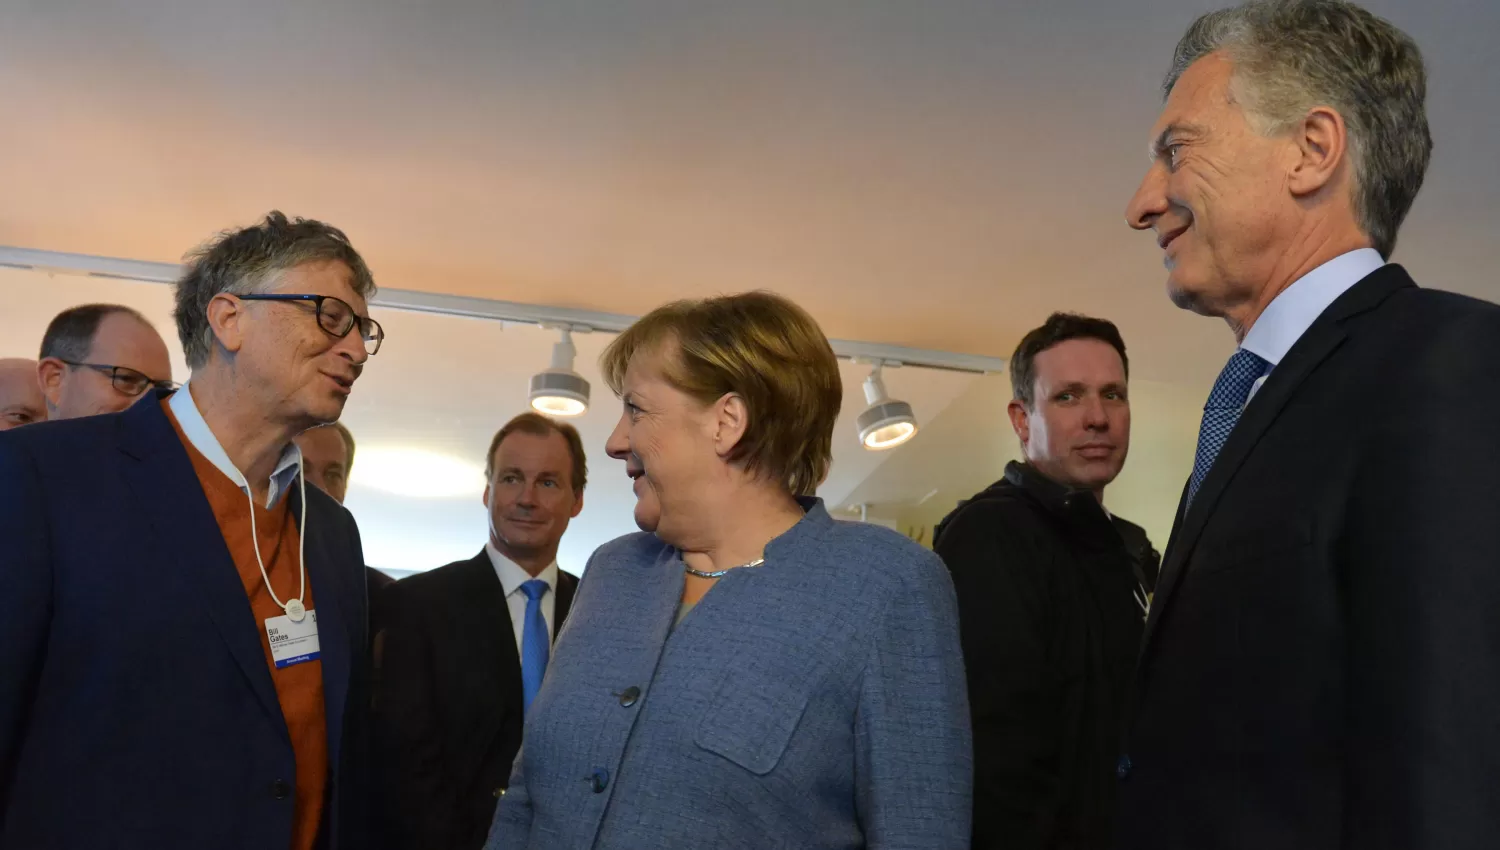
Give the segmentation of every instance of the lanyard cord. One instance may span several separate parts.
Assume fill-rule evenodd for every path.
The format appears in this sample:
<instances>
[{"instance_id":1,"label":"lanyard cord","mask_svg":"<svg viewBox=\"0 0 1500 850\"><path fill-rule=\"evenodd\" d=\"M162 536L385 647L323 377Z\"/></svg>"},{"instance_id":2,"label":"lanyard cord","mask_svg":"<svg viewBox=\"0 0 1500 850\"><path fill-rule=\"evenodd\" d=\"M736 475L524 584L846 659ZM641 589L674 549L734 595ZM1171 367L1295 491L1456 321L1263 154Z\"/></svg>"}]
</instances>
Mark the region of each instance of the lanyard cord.
<instances>
[{"instance_id":1,"label":"lanyard cord","mask_svg":"<svg viewBox=\"0 0 1500 850\"><path fill-rule=\"evenodd\" d=\"M305 480L302 473L302 461L299 451L298 464L298 478L301 501L301 519L299 529L299 589L297 597L284 603L279 599L271 585L266 568L259 550L255 518L255 507L248 483L243 483L250 508L252 535L252 543L266 588L273 601L297 622L301 620L301 612L305 611L302 601L305 595L306 578L305 567L305 539L306 507ZM298 613L294 615L293 602ZM240 481L244 482L243 474Z\"/></svg>"}]
</instances>

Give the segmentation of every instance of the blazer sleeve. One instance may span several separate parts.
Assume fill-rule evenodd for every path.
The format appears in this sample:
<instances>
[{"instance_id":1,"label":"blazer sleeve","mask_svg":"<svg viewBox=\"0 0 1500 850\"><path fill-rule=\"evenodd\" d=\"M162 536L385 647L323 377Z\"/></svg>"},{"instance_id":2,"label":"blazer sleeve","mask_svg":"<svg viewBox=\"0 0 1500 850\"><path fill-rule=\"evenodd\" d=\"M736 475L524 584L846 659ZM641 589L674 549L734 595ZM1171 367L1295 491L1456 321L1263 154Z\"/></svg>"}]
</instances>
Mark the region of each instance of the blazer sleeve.
<instances>
[{"instance_id":1,"label":"blazer sleeve","mask_svg":"<svg viewBox=\"0 0 1500 850\"><path fill-rule=\"evenodd\" d=\"M377 751L384 775L380 815L392 831L386 842L392 849L454 847L460 838L455 832L463 822L453 803L460 795L451 785L442 757L442 740L431 672L431 643L421 607L410 598L410 590L397 584L385 591L385 613L391 618L385 633L376 722Z\"/></svg>"},{"instance_id":2,"label":"blazer sleeve","mask_svg":"<svg viewBox=\"0 0 1500 850\"><path fill-rule=\"evenodd\" d=\"M1063 801L1062 783L1056 756L1061 745L1057 677L1048 658L1050 609L1044 576L1051 564L1049 556L1012 527L1002 507L978 501L957 514L935 546L950 572L956 592L973 727L975 781L974 785L973 846L978 850L994 847L1038 850L1045 846Z\"/></svg>"},{"instance_id":3,"label":"blazer sleeve","mask_svg":"<svg viewBox=\"0 0 1500 850\"><path fill-rule=\"evenodd\" d=\"M1500 312L1486 307L1447 325L1388 396L1369 399L1382 412L1361 422L1361 411L1350 411L1349 420L1328 426L1364 431L1371 450L1358 459L1339 579L1346 589L1348 707L1344 846L1372 850L1491 848L1500 832L1500 574L1500 438Z\"/></svg>"},{"instance_id":4,"label":"blazer sleeve","mask_svg":"<svg viewBox=\"0 0 1500 850\"><path fill-rule=\"evenodd\" d=\"M44 661L51 614L53 573L41 477L33 458L16 439L0 440L0 545L5 549L0 565L0 819L7 809L13 784L19 779L14 773Z\"/></svg>"},{"instance_id":5,"label":"blazer sleeve","mask_svg":"<svg viewBox=\"0 0 1500 850\"><path fill-rule=\"evenodd\" d=\"M954 589L938 557L924 551L914 561L877 622L861 683L855 726L855 807L869 849L969 848L972 799L972 762L970 726Z\"/></svg>"}]
</instances>

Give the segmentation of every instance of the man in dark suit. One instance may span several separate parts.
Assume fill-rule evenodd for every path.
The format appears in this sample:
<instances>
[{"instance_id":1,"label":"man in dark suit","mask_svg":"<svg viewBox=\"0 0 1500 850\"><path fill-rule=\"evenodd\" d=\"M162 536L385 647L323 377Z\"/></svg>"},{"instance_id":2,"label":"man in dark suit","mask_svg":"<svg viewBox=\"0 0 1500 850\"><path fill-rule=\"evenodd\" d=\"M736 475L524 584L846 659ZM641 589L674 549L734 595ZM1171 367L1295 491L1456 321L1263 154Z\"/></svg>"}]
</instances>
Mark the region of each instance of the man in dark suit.
<instances>
[{"instance_id":1,"label":"man in dark suit","mask_svg":"<svg viewBox=\"0 0 1500 850\"><path fill-rule=\"evenodd\" d=\"M1155 137L1155 160L1127 212L1133 227L1154 230L1165 251L1169 291L1178 305L1226 320L1240 344L1207 398L1192 477L1187 483L1143 639L1137 711L1118 770L1122 783L1119 846L1126 848L1360 848L1493 848L1500 828L1500 549L1493 530L1500 508L1500 307L1449 293L1419 289L1400 266L1386 264L1430 159L1424 68L1415 44L1394 26L1353 5L1329 0L1249 4L1200 18L1179 43Z\"/></svg>"},{"instance_id":2,"label":"man in dark suit","mask_svg":"<svg viewBox=\"0 0 1500 850\"><path fill-rule=\"evenodd\" d=\"M581 512L587 469L582 441L574 427L528 411L507 423L493 438L488 455L484 501L490 516L490 539L478 556L401 580L386 594L386 630L378 705L380 746L391 775L384 784L391 795L384 806L395 848L415 850L477 850L482 847L521 742L524 715L542 681L552 642L566 617L578 580L557 568L557 550L570 521Z\"/></svg>"},{"instance_id":3,"label":"man in dark suit","mask_svg":"<svg viewBox=\"0 0 1500 850\"><path fill-rule=\"evenodd\" d=\"M263 223L223 235L194 254L176 288L178 330L192 374L189 384L118 413L43 424L0 434L0 538L6 550L0 575L0 846L22 848L366 848L364 715L368 704L363 563L358 532L350 515L322 492L300 486L295 433L337 418L381 331L364 313L375 283L361 258L336 228L272 213Z\"/></svg>"}]
</instances>

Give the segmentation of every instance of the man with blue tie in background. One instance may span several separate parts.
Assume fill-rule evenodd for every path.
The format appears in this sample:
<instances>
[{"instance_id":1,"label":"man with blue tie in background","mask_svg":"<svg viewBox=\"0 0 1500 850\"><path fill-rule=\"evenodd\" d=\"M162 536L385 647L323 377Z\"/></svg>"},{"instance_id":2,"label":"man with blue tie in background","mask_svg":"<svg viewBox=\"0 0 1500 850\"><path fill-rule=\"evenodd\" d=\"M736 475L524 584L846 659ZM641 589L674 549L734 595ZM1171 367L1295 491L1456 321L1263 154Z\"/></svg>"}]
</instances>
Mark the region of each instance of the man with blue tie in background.
<instances>
[{"instance_id":1,"label":"man with blue tie in background","mask_svg":"<svg viewBox=\"0 0 1500 850\"><path fill-rule=\"evenodd\" d=\"M391 797L384 805L393 850L478 850L483 844L521 742L524 715L541 685L553 641L566 616L579 580L557 568L557 550L570 521L582 511L587 469L582 440L572 426L529 412L512 419L493 437L488 454L484 500L489 516L490 538L478 556L404 579L387 590L382 601L387 616L378 701L380 746L389 775L383 784Z\"/></svg>"},{"instance_id":2,"label":"man with blue tie in background","mask_svg":"<svg viewBox=\"0 0 1500 850\"><path fill-rule=\"evenodd\" d=\"M1403 267L1388 263L1402 222L1422 184L1432 147L1425 110L1426 76L1419 50L1406 34L1357 6L1335 0L1254 2L1201 17L1178 43L1152 145L1153 163L1126 213L1133 228L1154 231L1166 257L1168 293L1179 306L1226 320L1239 343L1206 400L1193 472L1183 494L1143 640L1135 716L1120 763L1120 847L1130 850L1357 848L1363 850L1494 847L1500 827L1500 547L1493 528L1500 511L1500 307L1458 295L1418 288Z\"/></svg>"}]
</instances>

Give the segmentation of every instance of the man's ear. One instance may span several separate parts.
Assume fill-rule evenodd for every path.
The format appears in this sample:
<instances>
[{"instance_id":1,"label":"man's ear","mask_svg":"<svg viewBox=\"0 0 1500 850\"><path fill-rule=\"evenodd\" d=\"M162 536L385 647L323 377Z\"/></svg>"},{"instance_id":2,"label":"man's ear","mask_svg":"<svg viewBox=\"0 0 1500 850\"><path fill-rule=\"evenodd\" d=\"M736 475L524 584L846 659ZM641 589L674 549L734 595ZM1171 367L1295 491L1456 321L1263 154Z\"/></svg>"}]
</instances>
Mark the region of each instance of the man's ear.
<instances>
[{"instance_id":1,"label":"man's ear","mask_svg":"<svg viewBox=\"0 0 1500 850\"><path fill-rule=\"evenodd\" d=\"M1347 130L1343 117L1331 107L1320 106L1311 109L1294 130L1293 140L1296 145L1297 157L1288 176L1288 188L1297 198L1304 198L1320 191L1339 178L1340 168L1347 160L1348 146Z\"/></svg>"},{"instance_id":2,"label":"man's ear","mask_svg":"<svg viewBox=\"0 0 1500 850\"><path fill-rule=\"evenodd\" d=\"M37 367L38 383L43 394L50 418L55 416L60 404L63 379L68 365L55 357L48 357L40 360Z\"/></svg>"},{"instance_id":3,"label":"man's ear","mask_svg":"<svg viewBox=\"0 0 1500 850\"><path fill-rule=\"evenodd\" d=\"M237 353L244 344L244 321L247 316L245 302L228 293L218 293L209 303L206 313L209 325L215 338L224 349L232 354Z\"/></svg>"},{"instance_id":4,"label":"man's ear","mask_svg":"<svg viewBox=\"0 0 1500 850\"><path fill-rule=\"evenodd\" d=\"M1007 405L1007 412L1016 435L1024 446L1029 444L1030 424L1029 420L1030 414L1023 401L1013 400Z\"/></svg>"}]
</instances>

